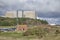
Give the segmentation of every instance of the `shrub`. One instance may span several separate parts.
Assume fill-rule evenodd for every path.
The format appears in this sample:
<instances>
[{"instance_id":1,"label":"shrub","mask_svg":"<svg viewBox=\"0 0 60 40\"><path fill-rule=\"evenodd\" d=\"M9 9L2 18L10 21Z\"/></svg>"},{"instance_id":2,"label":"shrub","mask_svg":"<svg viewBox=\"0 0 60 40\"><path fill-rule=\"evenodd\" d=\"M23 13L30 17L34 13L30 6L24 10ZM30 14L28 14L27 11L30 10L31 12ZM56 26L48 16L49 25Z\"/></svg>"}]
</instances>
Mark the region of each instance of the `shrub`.
<instances>
[{"instance_id":1,"label":"shrub","mask_svg":"<svg viewBox=\"0 0 60 40\"><path fill-rule=\"evenodd\" d=\"M47 24L49 23L45 20L36 19L24 18L18 18L18 22L19 24L23 24L32 25L38 25L43 24ZM17 18L8 18L0 17L0 26L13 26L17 24L17 19L16 21Z\"/></svg>"},{"instance_id":2,"label":"shrub","mask_svg":"<svg viewBox=\"0 0 60 40\"><path fill-rule=\"evenodd\" d=\"M39 37L43 37L47 35L45 34L49 33L42 28L38 27L35 28L29 29L22 35L27 36L34 35Z\"/></svg>"},{"instance_id":3,"label":"shrub","mask_svg":"<svg viewBox=\"0 0 60 40\"><path fill-rule=\"evenodd\" d=\"M59 33L60 35L60 31L58 30L55 31L55 35L56 37Z\"/></svg>"}]
</instances>

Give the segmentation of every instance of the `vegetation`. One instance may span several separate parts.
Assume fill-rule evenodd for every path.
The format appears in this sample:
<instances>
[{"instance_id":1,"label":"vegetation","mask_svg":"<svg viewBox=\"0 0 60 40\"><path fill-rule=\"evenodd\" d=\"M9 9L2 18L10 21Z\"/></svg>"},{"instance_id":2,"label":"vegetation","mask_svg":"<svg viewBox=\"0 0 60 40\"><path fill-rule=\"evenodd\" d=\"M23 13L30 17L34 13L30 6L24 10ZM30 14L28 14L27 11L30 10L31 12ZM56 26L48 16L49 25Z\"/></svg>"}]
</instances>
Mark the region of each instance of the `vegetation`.
<instances>
[{"instance_id":1,"label":"vegetation","mask_svg":"<svg viewBox=\"0 0 60 40\"><path fill-rule=\"evenodd\" d=\"M18 20L19 24L23 24L32 25L38 25L43 24L47 24L49 23L45 20L34 19L26 18L18 18L19 21ZM17 18L8 18L0 17L0 26L15 26L17 22L16 20Z\"/></svg>"},{"instance_id":2,"label":"vegetation","mask_svg":"<svg viewBox=\"0 0 60 40\"><path fill-rule=\"evenodd\" d=\"M11 40L34 40L32 39L37 40L60 40L60 27L56 27L55 29L55 27L51 27L51 29L50 29L45 26L46 28L40 26L38 27L31 27L25 32L15 32L17 31L13 32L0 32L0 39L2 39L3 40L4 37L5 39L4 40L7 39L6 40L8 39ZM2 36L3 38L1 38ZM49 27L50 27L50 26L49 25Z\"/></svg>"},{"instance_id":3,"label":"vegetation","mask_svg":"<svg viewBox=\"0 0 60 40\"><path fill-rule=\"evenodd\" d=\"M12 40L60 40L60 27L53 26L47 25L49 23L45 20L34 19L24 18L18 18L19 22L18 20L19 24L21 24L34 25L36 26L33 26L27 28L29 29L25 32L20 32L22 31L18 32L14 31L15 32L1 32L0 30L0 40L9 40L7 39ZM16 24L17 23L16 18L6 18L0 17L0 28L1 26L4 27L4 25L7 29L8 25L10 27L14 27ZM38 24L39 26L37 26ZM40 24L41 24L42 25L40 25Z\"/></svg>"},{"instance_id":4,"label":"vegetation","mask_svg":"<svg viewBox=\"0 0 60 40\"><path fill-rule=\"evenodd\" d=\"M48 29L47 31L44 29L40 27L35 27L31 29L28 29L24 34L24 36L28 36L32 35L35 36L33 35L40 37L44 37L48 32L47 33Z\"/></svg>"}]
</instances>

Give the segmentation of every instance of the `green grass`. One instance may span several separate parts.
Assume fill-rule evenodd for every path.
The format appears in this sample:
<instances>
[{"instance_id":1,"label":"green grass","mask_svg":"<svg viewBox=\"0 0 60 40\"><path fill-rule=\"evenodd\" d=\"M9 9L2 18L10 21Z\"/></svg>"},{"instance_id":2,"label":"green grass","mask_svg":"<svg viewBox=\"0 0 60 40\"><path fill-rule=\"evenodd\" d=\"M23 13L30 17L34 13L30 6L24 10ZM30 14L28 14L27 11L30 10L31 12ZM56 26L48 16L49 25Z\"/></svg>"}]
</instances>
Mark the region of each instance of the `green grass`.
<instances>
[{"instance_id":1,"label":"green grass","mask_svg":"<svg viewBox=\"0 0 60 40\"><path fill-rule=\"evenodd\" d=\"M0 26L0 28L13 28L17 26L15 26Z\"/></svg>"},{"instance_id":2,"label":"green grass","mask_svg":"<svg viewBox=\"0 0 60 40\"><path fill-rule=\"evenodd\" d=\"M0 40L9 40L7 39L12 40L60 40L60 34L56 36L55 37L54 33L50 33L44 37L40 39L36 36L22 36L22 34L21 33L11 32L5 32L7 33L3 32L1 33L0 34ZM34 37L35 37L35 38L34 39Z\"/></svg>"},{"instance_id":3,"label":"green grass","mask_svg":"<svg viewBox=\"0 0 60 40\"><path fill-rule=\"evenodd\" d=\"M10 37L14 37L17 38L22 37L22 35L23 33L11 32L2 32L1 31L0 36Z\"/></svg>"},{"instance_id":4,"label":"green grass","mask_svg":"<svg viewBox=\"0 0 60 40\"><path fill-rule=\"evenodd\" d=\"M36 36L23 36L23 33L19 32L21 33L13 32L1 32L0 35L0 40L8 40L8 39L11 40L28 40L35 39L36 38L37 40ZM4 38L5 38L6 39L4 39Z\"/></svg>"}]
</instances>

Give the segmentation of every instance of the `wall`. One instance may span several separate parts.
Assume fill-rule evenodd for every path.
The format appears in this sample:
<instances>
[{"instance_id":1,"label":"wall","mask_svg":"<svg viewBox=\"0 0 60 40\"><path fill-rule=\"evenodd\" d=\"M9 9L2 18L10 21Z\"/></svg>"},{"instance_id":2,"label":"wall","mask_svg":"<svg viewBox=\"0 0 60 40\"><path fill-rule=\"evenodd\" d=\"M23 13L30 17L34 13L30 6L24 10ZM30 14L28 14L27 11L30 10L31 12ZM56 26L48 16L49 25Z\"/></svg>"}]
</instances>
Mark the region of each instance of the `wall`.
<instances>
[{"instance_id":1,"label":"wall","mask_svg":"<svg viewBox=\"0 0 60 40\"><path fill-rule=\"evenodd\" d=\"M35 11L24 11L24 17L27 18L31 18L35 19Z\"/></svg>"},{"instance_id":2,"label":"wall","mask_svg":"<svg viewBox=\"0 0 60 40\"><path fill-rule=\"evenodd\" d=\"M22 15L22 11L18 11L18 16L20 19L22 17L27 18L31 18L35 19L36 18L35 15L35 11L24 11L23 13L23 17ZM14 18L16 18L17 16L17 11L7 11L5 15L5 17Z\"/></svg>"}]
</instances>

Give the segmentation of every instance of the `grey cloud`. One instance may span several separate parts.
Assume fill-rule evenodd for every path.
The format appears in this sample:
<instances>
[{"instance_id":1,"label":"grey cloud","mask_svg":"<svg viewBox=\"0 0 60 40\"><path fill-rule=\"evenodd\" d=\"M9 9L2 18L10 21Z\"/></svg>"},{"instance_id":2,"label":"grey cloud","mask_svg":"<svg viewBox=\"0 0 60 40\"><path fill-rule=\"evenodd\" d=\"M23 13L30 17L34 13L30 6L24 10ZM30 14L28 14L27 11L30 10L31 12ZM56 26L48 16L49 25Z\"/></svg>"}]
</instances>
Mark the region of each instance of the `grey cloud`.
<instances>
[{"instance_id":1,"label":"grey cloud","mask_svg":"<svg viewBox=\"0 0 60 40\"><path fill-rule=\"evenodd\" d=\"M39 19L46 20L47 20L49 24L59 24L60 26L60 18L41 18Z\"/></svg>"},{"instance_id":2,"label":"grey cloud","mask_svg":"<svg viewBox=\"0 0 60 40\"><path fill-rule=\"evenodd\" d=\"M2 11L0 11L0 16L4 15L4 12Z\"/></svg>"},{"instance_id":3,"label":"grey cloud","mask_svg":"<svg viewBox=\"0 0 60 40\"><path fill-rule=\"evenodd\" d=\"M48 18L60 18L60 12L37 12L39 17Z\"/></svg>"},{"instance_id":4,"label":"grey cloud","mask_svg":"<svg viewBox=\"0 0 60 40\"><path fill-rule=\"evenodd\" d=\"M28 1L27 5L28 3L32 6L34 6L34 9L37 10L39 8L40 11L59 11L60 9L60 1L58 0L38 0L34 1L30 0L31 1Z\"/></svg>"},{"instance_id":5,"label":"grey cloud","mask_svg":"<svg viewBox=\"0 0 60 40\"><path fill-rule=\"evenodd\" d=\"M42 11L42 12L45 11L46 12L46 11L59 11L60 10L60 1L59 0L25 0L25 2L21 0L22 2L19 2L19 0L1 0L6 3L8 6L11 6L9 7L10 9L14 9L13 7L16 6L16 8L15 9L20 9L20 8L23 8L23 9L30 9L31 10L32 9L32 10L36 10L37 11L38 10L38 11ZM22 7L21 5L23 5ZM20 4L20 5L17 5ZM19 6L19 7L18 6ZM20 6L21 6L21 7Z\"/></svg>"}]
</instances>

